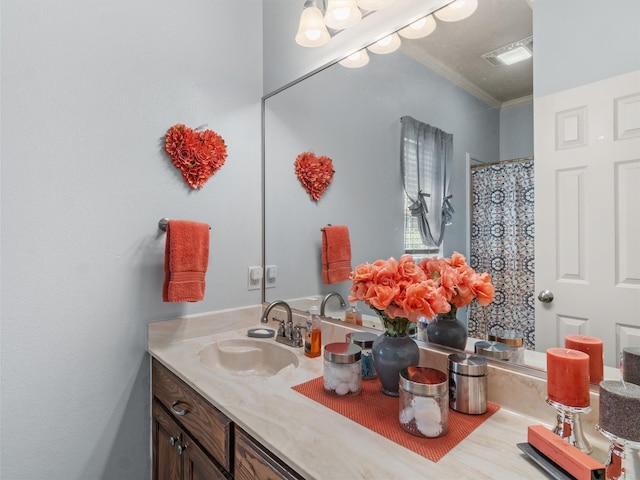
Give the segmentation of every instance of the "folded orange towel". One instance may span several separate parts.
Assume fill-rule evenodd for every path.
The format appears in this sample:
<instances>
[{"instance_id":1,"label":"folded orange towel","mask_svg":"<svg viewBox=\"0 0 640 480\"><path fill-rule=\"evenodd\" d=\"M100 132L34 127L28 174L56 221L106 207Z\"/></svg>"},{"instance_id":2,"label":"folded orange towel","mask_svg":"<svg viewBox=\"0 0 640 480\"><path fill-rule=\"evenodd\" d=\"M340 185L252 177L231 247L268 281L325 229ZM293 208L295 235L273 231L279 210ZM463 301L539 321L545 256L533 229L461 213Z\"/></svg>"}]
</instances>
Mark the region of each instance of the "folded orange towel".
<instances>
[{"instance_id":1,"label":"folded orange towel","mask_svg":"<svg viewBox=\"0 0 640 480\"><path fill-rule=\"evenodd\" d=\"M351 250L348 226L327 226L322 229L322 281L326 284L332 284L342 282L348 280L352 270L351 261Z\"/></svg>"},{"instance_id":2,"label":"folded orange towel","mask_svg":"<svg viewBox=\"0 0 640 480\"><path fill-rule=\"evenodd\" d=\"M209 246L209 228L207 224L190 221L170 220L166 230L165 261L164 267L165 275L163 287L163 302L194 302L203 300L205 288L205 274L208 266Z\"/></svg>"}]
</instances>

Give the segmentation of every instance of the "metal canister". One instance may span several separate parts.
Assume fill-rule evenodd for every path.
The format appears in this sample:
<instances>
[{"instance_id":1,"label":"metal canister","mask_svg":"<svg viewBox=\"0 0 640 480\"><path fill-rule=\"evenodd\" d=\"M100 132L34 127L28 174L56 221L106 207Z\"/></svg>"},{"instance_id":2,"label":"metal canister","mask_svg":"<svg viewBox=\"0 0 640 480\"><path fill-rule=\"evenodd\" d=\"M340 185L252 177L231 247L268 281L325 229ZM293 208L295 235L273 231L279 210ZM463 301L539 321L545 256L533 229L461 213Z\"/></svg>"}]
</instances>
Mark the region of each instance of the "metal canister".
<instances>
[{"instance_id":1,"label":"metal canister","mask_svg":"<svg viewBox=\"0 0 640 480\"><path fill-rule=\"evenodd\" d=\"M479 341L474 344L475 353L484 356L500 360L508 360L511 358L512 352L511 348L506 344L494 341Z\"/></svg>"},{"instance_id":2,"label":"metal canister","mask_svg":"<svg viewBox=\"0 0 640 480\"><path fill-rule=\"evenodd\" d=\"M455 353L448 356L449 386L449 406L454 410L462 413L471 414L481 414L486 412L487 408L487 376L488 372L486 359L480 356L463 353Z\"/></svg>"}]
</instances>

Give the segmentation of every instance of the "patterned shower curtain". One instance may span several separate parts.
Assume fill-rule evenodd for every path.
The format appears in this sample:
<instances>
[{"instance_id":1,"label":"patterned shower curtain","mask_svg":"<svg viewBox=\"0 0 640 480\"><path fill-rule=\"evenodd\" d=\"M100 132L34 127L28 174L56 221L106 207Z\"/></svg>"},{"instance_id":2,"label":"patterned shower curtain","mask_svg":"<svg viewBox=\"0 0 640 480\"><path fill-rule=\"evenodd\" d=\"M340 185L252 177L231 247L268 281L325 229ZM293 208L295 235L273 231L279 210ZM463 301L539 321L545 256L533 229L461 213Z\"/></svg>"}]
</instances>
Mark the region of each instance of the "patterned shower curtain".
<instances>
[{"instance_id":1,"label":"patterned shower curtain","mask_svg":"<svg viewBox=\"0 0 640 480\"><path fill-rule=\"evenodd\" d=\"M534 168L533 158L512 160L488 165L473 166L471 171L472 187L472 205L470 265L477 271L488 271L496 290L494 302L486 307L481 307L475 302L470 305L468 327L470 337L483 338L493 328L518 331L524 336L525 348L535 349L534 296Z\"/></svg>"}]
</instances>

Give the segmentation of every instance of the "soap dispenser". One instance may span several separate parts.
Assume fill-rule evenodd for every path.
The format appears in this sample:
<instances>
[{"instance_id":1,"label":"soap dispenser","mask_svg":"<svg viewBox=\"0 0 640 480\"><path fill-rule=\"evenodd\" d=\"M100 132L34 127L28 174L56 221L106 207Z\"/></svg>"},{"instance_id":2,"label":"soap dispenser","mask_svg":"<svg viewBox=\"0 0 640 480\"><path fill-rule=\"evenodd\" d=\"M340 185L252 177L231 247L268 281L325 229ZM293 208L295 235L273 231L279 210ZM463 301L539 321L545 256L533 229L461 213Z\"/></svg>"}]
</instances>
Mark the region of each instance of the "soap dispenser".
<instances>
[{"instance_id":1,"label":"soap dispenser","mask_svg":"<svg viewBox=\"0 0 640 480\"><path fill-rule=\"evenodd\" d=\"M362 313L357 307L356 303L350 303L350 307L345 314L345 322L354 324L358 325L362 325Z\"/></svg>"},{"instance_id":2,"label":"soap dispenser","mask_svg":"<svg viewBox=\"0 0 640 480\"><path fill-rule=\"evenodd\" d=\"M304 346L304 354L308 357L312 358L320 356L321 352L321 321L318 310L318 307L313 306L309 308L309 314L307 320L307 325Z\"/></svg>"}]
</instances>

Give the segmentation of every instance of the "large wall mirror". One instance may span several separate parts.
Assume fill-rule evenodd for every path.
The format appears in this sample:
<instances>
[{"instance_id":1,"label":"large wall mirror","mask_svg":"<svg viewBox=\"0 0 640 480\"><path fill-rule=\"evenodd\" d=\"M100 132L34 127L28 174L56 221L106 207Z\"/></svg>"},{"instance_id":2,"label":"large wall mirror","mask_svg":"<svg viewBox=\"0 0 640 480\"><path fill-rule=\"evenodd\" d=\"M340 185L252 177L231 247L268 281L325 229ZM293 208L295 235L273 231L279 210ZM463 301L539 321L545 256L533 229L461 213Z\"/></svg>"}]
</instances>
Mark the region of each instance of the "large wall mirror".
<instances>
[{"instance_id":1,"label":"large wall mirror","mask_svg":"<svg viewBox=\"0 0 640 480\"><path fill-rule=\"evenodd\" d=\"M369 63L361 68L347 68L337 62L264 99L264 170L265 184L264 215L264 261L267 271L264 287L264 301L287 300L294 307L304 311L311 298L321 298L333 291L347 299L351 282L323 285L321 271L321 229L327 225L348 225L350 235L353 265L391 256L398 258L404 253L404 196L399 159L401 116L408 115L454 135L454 152L451 190L455 212L453 224L447 227L441 254L447 256L457 250L469 258L472 214L471 169L475 164L514 161L533 156L533 72L531 59L509 66L495 66L481 55L532 36L532 12L527 0L482 0L472 16L458 23L437 21L435 32L424 38L411 40L401 37L402 46L392 54L368 53ZM335 170L333 182L319 201L313 201L300 184L294 173L294 161L299 154L307 151L331 157ZM531 309L535 298L532 284L524 296ZM268 277L270 265L278 267L275 279ZM544 369L544 364L536 363L531 367Z\"/></svg>"}]
</instances>

